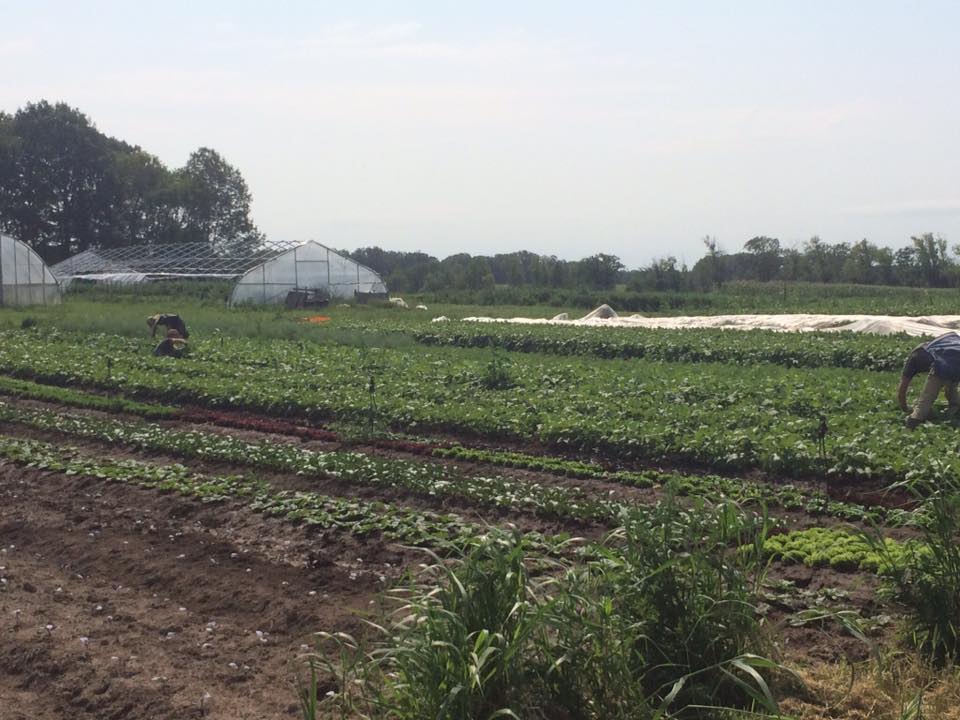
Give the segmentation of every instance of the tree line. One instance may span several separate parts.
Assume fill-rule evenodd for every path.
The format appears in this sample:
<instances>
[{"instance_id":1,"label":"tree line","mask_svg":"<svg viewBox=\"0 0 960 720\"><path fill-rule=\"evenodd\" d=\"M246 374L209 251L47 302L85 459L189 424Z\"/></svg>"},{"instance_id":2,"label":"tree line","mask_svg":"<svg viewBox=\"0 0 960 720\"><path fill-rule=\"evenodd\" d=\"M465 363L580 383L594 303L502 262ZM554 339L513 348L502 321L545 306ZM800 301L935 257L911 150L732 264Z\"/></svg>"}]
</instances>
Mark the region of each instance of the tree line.
<instances>
[{"instance_id":1,"label":"tree line","mask_svg":"<svg viewBox=\"0 0 960 720\"><path fill-rule=\"evenodd\" d=\"M783 248L778 239L764 236L750 238L739 252L725 253L713 236L704 238L705 255L690 268L668 255L636 270L628 270L617 256L603 253L571 261L524 251L490 256L452 255L441 260L421 252L388 251L375 246L344 253L381 274L392 291L434 293L445 290L480 291L499 286L605 290L617 288L635 292L665 291L690 292L720 289L730 281L798 281L922 287L960 287L960 264L948 251L946 239L928 232L911 238L911 244L897 250L876 245L865 239L855 243L827 243L815 236L797 248ZM953 253L960 256L960 246L953 247Z\"/></svg>"},{"instance_id":2,"label":"tree line","mask_svg":"<svg viewBox=\"0 0 960 720\"><path fill-rule=\"evenodd\" d=\"M159 159L139 147L102 134L82 112L63 103L42 101L26 105L12 115L0 111L0 230L29 244L50 264L91 247L110 247L146 243L203 242L215 250L257 247L265 238L250 219L250 191L240 173L213 149L202 147L192 153L183 168L168 169Z\"/></svg>"}]
</instances>

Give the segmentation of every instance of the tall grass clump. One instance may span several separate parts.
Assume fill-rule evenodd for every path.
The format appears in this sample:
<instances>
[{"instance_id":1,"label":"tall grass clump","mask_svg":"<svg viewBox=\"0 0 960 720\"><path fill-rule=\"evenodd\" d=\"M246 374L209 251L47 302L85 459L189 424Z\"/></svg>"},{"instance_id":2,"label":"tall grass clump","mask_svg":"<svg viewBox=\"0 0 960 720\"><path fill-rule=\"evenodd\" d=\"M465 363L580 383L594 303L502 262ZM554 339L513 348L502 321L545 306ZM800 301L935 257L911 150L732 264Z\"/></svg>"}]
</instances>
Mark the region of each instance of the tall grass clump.
<instances>
[{"instance_id":1,"label":"tall grass clump","mask_svg":"<svg viewBox=\"0 0 960 720\"><path fill-rule=\"evenodd\" d=\"M576 718L633 718L637 702L677 716L703 717L711 708L740 707L774 710L776 705L762 672L775 666L757 655L768 650L753 602L762 575L761 550L767 527L766 519L745 515L733 503L709 510L703 503L684 510L670 495L651 511L625 515L622 527L609 534L591 561L570 570L558 582L549 623L557 634L554 648L563 652L554 660L548 680L552 691Z\"/></svg>"},{"instance_id":2,"label":"tall grass clump","mask_svg":"<svg viewBox=\"0 0 960 720\"><path fill-rule=\"evenodd\" d=\"M904 545L905 557L888 559L885 565L886 592L908 608L905 623L906 639L936 665L955 664L960 660L960 542L960 491L954 488L920 490L915 488L924 499L920 510L915 515L924 541ZM882 542L874 541L879 552L883 546Z\"/></svg>"},{"instance_id":3,"label":"tall grass clump","mask_svg":"<svg viewBox=\"0 0 960 720\"><path fill-rule=\"evenodd\" d=\"M749 547L759 548L766 523L751 520L734 508L683 510L671 499L654 510L627 514L622 527L599 544L580 547L580 560L549 560L534 555L521 534L495 531L472 542L460 559L433 562L413 584L390 594L400 604L384 625L373 625L373 638L364 644L344 635L320 634L317 651L308 660L312 680L300 686L304 718L312 720L320 708L348 717L387 719L488 720L499 718L570 720L651 720L670 717L710 717L734 708L773 713L777 706L764 677L777 666L759 655L766 647L752 602L754 587ZM332 691L318 699L319 676L332 677Z\"/></svg>"},{"instance_id":4,"label":"tall grass clump","mask_svg":"<svg viewBox=\"0 0 960 720\"><path fill-rule=\"evenodd\" d=\"M535 650L534 634L539 627L544 599L528 571L527 544L520 535L495 532L474 541L459 560L447 564L431 554L434 563L426 567L415 584L392 591L388 597L400 606L392 612L387 625L373 625L376 635L371 647L362 650L351 636L319 634L319 653L309 658L312 678L320 668L337 677L338 691L328 695L325 702L335 707L343 717L456 719L514 717L515 712L526 713L537 701L537 667L529 662ZM314 707L310 683L301 688L301 707ZM304 717L313 720L314 715L304 711Z\"/></svg>"}]
</instances>

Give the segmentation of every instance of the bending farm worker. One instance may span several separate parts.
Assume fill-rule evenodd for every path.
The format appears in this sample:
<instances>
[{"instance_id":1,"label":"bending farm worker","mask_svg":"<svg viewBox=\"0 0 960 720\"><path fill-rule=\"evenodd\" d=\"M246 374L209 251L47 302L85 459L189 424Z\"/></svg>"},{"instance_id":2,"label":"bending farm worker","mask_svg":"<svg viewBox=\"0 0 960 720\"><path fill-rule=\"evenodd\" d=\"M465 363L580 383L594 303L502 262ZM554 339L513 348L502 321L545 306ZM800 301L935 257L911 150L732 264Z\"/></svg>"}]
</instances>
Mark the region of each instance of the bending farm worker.
<instances>
[{"instance_id":1,"label":"bending farm worker","mask_svg":"<svg viewBox=\"0 0 960 720\"><path fill-rule=\"evenodd\" d=\"M189 337L189 333L184 322L180 316L176 314L164 314L158 313L149 317L146 321L152 332L151 337L155 338L158 326L163 326L168 330L175 330L179 336L185 339Z\"/></svg>"},{"instance_id":2,"label":"bending farm worker","mask_svg":"<svg viewBox=\"0 0 960 720\"><path fill-rule=\"evenodd\" d=\"M160 357L174 357L178 358L182 357L186 354L187 346L187 341L181 337L180 333L173 329L167 331L166 338L157 345L154 351L154 355Z\"/></svg>"},{"instance_id":3,"label":"bending farm worker","mask_svg":"<svg viewBox=\"0 0 960 720\"><path fill-rule=\"evenodd\" d=\"M917 347L910 353L904 365L898 390L897 397L900 408L909 415L905 423L912 428L929 419L934 402L942 389L949 405L950 415L954 414L960 406L960 398L957 391L957 384L960 379L960 334L949 332ZM907 390L914 376L920 373L927 373L926 381L912 411L907 403Z\"/></svg>"}]
</instances>

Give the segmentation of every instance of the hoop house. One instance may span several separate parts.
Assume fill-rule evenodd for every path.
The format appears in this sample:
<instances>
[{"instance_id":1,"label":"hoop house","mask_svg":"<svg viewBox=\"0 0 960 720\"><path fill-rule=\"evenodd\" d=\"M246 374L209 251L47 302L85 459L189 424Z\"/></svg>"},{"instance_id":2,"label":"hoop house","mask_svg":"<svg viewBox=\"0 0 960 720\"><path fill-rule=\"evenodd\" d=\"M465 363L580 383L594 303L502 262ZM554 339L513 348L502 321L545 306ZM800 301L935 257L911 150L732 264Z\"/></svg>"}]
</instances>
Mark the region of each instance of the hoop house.
<instances>
[{"instance_id":1,"label":"hoop house","mask_svg":"<svg viewBox=\"0 0 960 720\"><path fill-rule=\"evenodd\" d=\"M55 277L37 253L23 242L6 235L0 235L0 306L20 306L59 303L61 298L60 288Z\"/></svg>"},{"instance_id":2,"label":"hoop house","mask_svg":"<svg viewBox=\"0 0 960 720\"><path fill-rule=\"evenodd\" d=\"M308 241L254 267L240 277L231 295L231 303L251 303L255 304L282 303L289 292L305 290L325 291L331 299L353 299L357 293L386 293L386 286L383 280L376 272L313 241Z\"/></svg>"}]
</instances>

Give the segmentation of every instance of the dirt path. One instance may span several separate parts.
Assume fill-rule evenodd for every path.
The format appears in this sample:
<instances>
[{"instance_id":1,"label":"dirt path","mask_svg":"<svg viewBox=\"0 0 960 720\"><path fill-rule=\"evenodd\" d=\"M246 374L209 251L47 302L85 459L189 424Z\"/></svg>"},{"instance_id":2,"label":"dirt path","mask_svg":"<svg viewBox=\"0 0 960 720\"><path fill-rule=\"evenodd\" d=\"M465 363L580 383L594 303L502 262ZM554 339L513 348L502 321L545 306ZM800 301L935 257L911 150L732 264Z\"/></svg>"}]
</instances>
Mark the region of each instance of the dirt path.
<instances>
[{"instance_id":1,"label":"dirt path","mask_svg":"<svg viewBox=\"0 0 960 720\"><path fill-rule=\"evenodd\" d=\"M377 590L399 574L401 566L413 561L398 550L374 541L366 543L330 534L315 534L229 504L206 504L114 483L87 480L0 464L0 667L0 715L4 720L201 718L200 699L209 692L206 717L242 720L297 717L293 659L316 630L358 631L358 612L368 610Z\"/></svg>"}]
</instances>

